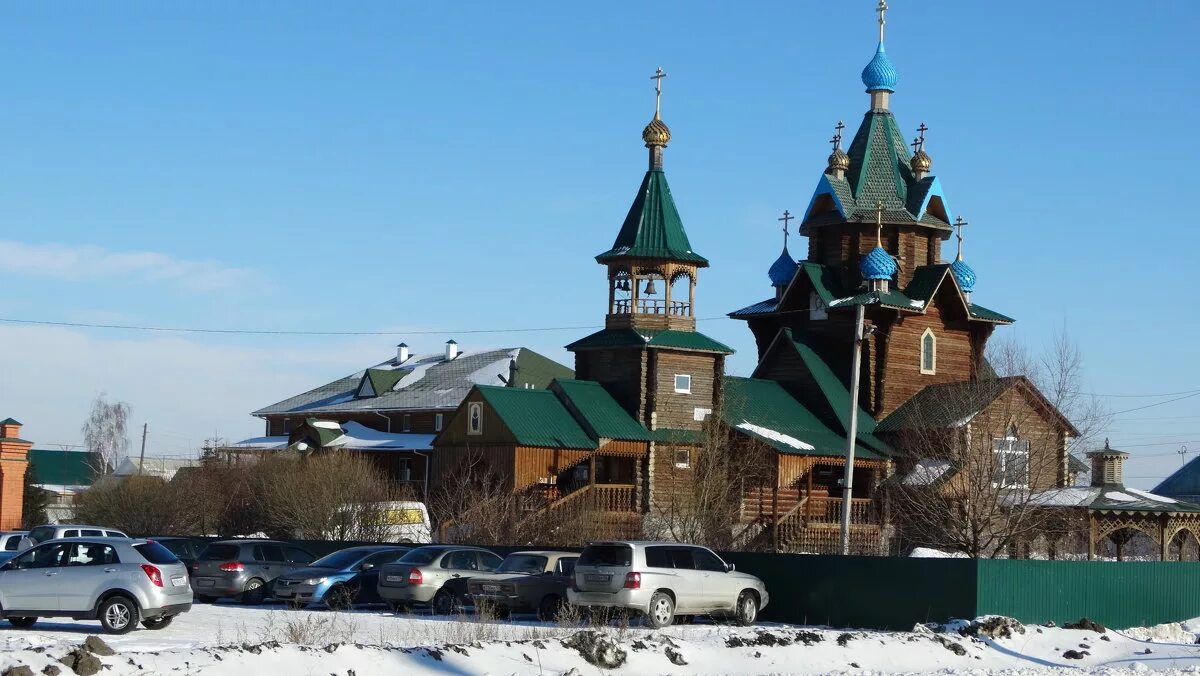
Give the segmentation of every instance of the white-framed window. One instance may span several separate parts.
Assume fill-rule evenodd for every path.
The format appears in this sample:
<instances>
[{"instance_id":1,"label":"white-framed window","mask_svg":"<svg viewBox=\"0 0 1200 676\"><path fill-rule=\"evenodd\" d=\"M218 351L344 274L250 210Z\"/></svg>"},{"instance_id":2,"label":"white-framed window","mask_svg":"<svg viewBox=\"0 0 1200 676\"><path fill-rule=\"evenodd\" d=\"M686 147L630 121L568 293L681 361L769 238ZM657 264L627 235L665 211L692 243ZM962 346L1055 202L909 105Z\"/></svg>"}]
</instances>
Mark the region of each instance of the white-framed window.
<instances>
[{"instance_id":1,"label":"white-framed window","mask_svg":"<svg viewBox=\"0 0 1200 676\"><path fill-rule=\"evenodd\" d=\"M404 414L402 417L402 432L411 432L412 428L412 416L409 414Z\"/></svg>"},{"instance_id":2,"label":"white-framed window","mask_svg":"<svg viewBox=\"0 0 1200 676\"><path fill-rule=\"evenodd\" d=\"M936 374L937 347L937 340L931 328L927 328L921 336L920 345L920 372L923 374Z\"/></svg>"},{"instance_id":3,"label":"white-framed window","mask_svg":"<svg viewBox=\"0 0 1200 676\"><path fill-rule=\"evenodd\" d=\"M694 421L705 421L712 412L712 408L696 407L694 409Z\"/></svg>"},{"instance_id":4,"label":"white-framed window","mask_svg":"<svg viewBox=\"0 0 1200 676\"><path fill-rule=\"evenodd\" d=\"M686 374L676 374L674 377L674 393L689 394L691 393L691 376Z\"/></svg>"},{"instance_id":5,"label":"white-framed window","mask_svg":"<svg viewBox=\"0 0 1200 676\"><path fill-rule=\"evenodd\" d=\"M444 422L444 414L440 413L436 413L435 418L434 425L435 431L439 432L442 431Z\"/></svg>"},{"instance_id":6,"label":"white-framed window","mask_svg":"<svg viewBox=\"0 0 1200 676\"><path fill-rule=\"evenodd\" d=\"M674 467L682 469L688 469L691 465L691 458L690 449L683 448L674 450Z\"/></svg>"},{"instance_id":7,"label":"white-framed window","mask_svg":"<svg viewBox=\"0 0 1200 676\"><path fill-rule=\"evenodd\" d=\"M398 481L406 482L411 481L411 460L407 458L398 459L397 466L397 475Z\"/></svg>"},{"instance_id":8,"label":"white-framed window","mask_svg":"<svg viewBox=\"0 0 1200 676\"><path fill-rule=\"evenodd\" d=\"M483 422L482 419L482 403L478 402L470 402L468 406L467 433L471 435L481 435Z\"/></svg>"},{"instance_id":9,"label":"white-framed window","mask_svg":"<svg viewBox=\"0 0 1200 676\"><path fill-rule=\"evenodd\" d=\"M992 439L992 450L995 458L993 485L1005 488L1029 488L1029 465L1030 443L1019 438L1015 427L1010 426L1004 437Z\"/></svg>"},{"instance_id":10,"label":"white-framed window","mask_svg":"<svg viewBox=\"0 0 1200 676\"><path fill-rule=\"evenodd\" d=\"M828 318L827 307L818 294L815 292L810 292L809 303L809 316L810 320L823 320Z\"/></svg>"}]
</instances>

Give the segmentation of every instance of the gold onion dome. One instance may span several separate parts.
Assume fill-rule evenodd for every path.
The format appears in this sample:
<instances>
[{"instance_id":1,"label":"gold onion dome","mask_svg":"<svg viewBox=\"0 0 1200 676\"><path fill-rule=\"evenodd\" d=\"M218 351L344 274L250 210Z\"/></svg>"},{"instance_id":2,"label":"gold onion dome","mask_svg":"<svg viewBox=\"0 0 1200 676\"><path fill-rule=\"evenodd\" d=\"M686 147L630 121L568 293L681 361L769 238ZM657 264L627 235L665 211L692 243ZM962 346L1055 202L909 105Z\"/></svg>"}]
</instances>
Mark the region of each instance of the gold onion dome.
<instances>
[{"instance_id":1,"label":"gold onion dome","mask_svg":"<svg viewBox=\"0 0 1200 676\"><path fill-rule=\"evenodd\" d=\"M659 146L666 146L671 139L671 133L667 125L662 121L660 117L656 114L654 118L647 124L642 133L642 137L645 143L646 147Z\"/></svg>"},{"instance_id":2,"label":"gold onion dome","mask_svg":"<svg viewBox=\"0 0 1200 676\"><path fill-rule=\"evenodd\" d=\"M828 158L828 165L827 172L842 171L848 171L850 164L850 158L840 147L835 149Z\"/></svg>"},{"instance_id":3,"label":"gold onion dome","mask_svg":"<svg viewBox=\"0 0 1200 676\"><path fill-rule=\"evenodd\" d=\"M910 162L910 166L913 171L927 173L930 171L932 163L931 157L922 149L916 151L913 155Z\"/></svg>"}]
</instances>

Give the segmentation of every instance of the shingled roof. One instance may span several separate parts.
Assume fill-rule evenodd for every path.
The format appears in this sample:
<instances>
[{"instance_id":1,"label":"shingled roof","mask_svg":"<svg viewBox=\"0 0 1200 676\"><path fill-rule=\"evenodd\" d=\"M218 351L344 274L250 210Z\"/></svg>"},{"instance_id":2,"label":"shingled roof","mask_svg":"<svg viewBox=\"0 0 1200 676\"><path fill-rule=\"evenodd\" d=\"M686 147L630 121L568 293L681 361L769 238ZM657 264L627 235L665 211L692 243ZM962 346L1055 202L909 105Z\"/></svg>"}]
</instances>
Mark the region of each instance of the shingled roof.
<instances>
[{"instance_id":1,"label":"shingled roof","mask_svg":"<svg viewBox=\"0 0 1200 676\"><path fill-rule=\"evenodd\" d=\"M665 174L661 169L651 169L646 174L633 203L611 249L597 256L596 260L602 264L626 258L654 258L689 263L706 268L708 260L693 251L672 196Z\"/></svg>"}]
</instances>

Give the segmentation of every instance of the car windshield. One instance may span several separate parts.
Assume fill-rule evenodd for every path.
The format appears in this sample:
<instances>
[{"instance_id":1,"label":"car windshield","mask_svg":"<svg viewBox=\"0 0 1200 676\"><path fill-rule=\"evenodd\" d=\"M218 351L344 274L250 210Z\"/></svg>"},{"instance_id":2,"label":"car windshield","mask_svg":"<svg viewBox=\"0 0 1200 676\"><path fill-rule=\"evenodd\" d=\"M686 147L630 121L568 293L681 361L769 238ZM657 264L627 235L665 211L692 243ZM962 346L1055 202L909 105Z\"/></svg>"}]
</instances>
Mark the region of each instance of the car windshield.
<instances>
[{"instance_id":1,"label":"car windshield","mask_svg":"<svg viewBox=\"0 0 1200 676\"><path fill-rule=\"evenodd\" d=\"M583 566L630 566L632 562L632 548L628 545L590 545L584 549L577 563Z\"/></svg>"},{"instance_id":2,"label":"car windshield","mask_svg":"<svg viewBox=\"0 0 1200 676\"><path fill-rule=\"evenodd\" d=\"M511 554L503 560L495 572L500 573L516 573L541 574L545 569L547 557L537 555L525 554Z\"/></svg>"},{"instance_id":3,"label":"car windshield","mask_svg":"<svg viewBox=\"0 0 1200 676\"><path fill-rule=\"evenodd\" d=\"M397 563L420 565L424 565L432 563L444 550L439 548L419 548L411 551L402 557Z\"/></svg>"},{"instance_id":4,"label":"car windshield","mask_svg":"<svg viewBox=\"0 0 1200 676\"><path fill-rule=\"evenodd\" d=\"M328 568L341 570L352 566L370 554L370 551L346 549L334 552L319 559L309 564L312 567Z\"/></svg>"},{"instance_id":5,"label":"car windshield","mask_svg":"<svg viewBox=\"0 0 1200 676\"><path fill-rule=\"evenodd\" d=\"M213 544L206 547L199 556L200 560L212 561L219 560L236 560L239 555L239 546L231 544Z\"/></svg>"}]
</instances>

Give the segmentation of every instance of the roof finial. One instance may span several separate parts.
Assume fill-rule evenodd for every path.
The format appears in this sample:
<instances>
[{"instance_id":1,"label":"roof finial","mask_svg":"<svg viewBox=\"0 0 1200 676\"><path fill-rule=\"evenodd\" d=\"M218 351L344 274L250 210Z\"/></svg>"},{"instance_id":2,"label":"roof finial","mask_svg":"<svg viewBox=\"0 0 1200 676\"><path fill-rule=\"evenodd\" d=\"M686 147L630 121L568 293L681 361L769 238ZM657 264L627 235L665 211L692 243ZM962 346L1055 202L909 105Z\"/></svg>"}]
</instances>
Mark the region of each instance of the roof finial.
<instances>
[{"instance_id":1,"label":"roof finial","mask_svg":"<svg viewBox=\"0 0 1200 676\"><path fill-rule=\"evenodd\" d=\"M1105 450L1111 450L1111 449L1108 436L1105 439Z\"/></svg>"},{"instance_id":2,"label":"roof finial","mask_svg":"<svg viewBox=\"0 0 1200 676\"><path fill-rule=\"evenodd\" d=\"M963 239L962 232L962 228L970 224L965 221L961 215L956 218L954 225L952 226L956 229L957 247L957 251L956 260L962 260L962 245Z\"/></svg>"},{"instance_id":3,"label":"roof finial","mask_svg":"<svg viewBox=\"0 0 1200 676\"><path fill-rule=\"evenodd\" d=\"M918 180L923 179L931 169L932 161L929 155L923 149L925 132L929 130L923 121L918 129L919 136L915 138L911 145L913 146L914 152L910 160L910 167L914 176Z\"/></svg>"},{"instance_id":4,"label":"roof finial","mask_svg":"<svg viewBox=\"0 0 1200 676\"><path fill-rule=\"evenodd\" d=\"M878 201L876 207L877 244L878 247L882 247L882 216L884 209L883 202Z\"/></svg>"},{"instance_id":5,"label":"roof finial","mask_svg":"<svg viewBox=\"0 0 1200 676\"><path fill-rule=\"evenodd\" d=\"M850 160L846 153L841 149L840 145L842 138L842 130L845 129L845 124L840 120L835 127L835 133L830 142L833 146L833 150L828 159L828 163L826 173L834 176L839 179L844 177L844 172L849 168Z\"/></svg>"},{"instance_id":6,"label":"roof finial","mask_svg":"<svg viewBox=\"0 0 1200 676\"><path fill-rule=\"evenodd\" d=\"M925 132L929 130L923 121L918 128L919 135L911 145L914 147L914 153L918 153L923 150L924 136Z\"/></svg>"},{"instance_id":7,"label":"roof finial","mask_svg":"<svg viewBox=\"0 0 1200 676\"><path fill-rule=\"evenodd\" d=\"M889 8L887 4L886 0L879 0L876 10L878 14L879 32L879 41L880 43L884 42L886 20L885 15Z\"/></svg>"},{"instance_id":8,"label":"roof finial","mask_svg":"<svg viewBox=\"0 0 1200 676\"><path fill-rule=\"evenodd\" d=\"M835 134L830 142L833 146L833 149L835 153L841 149L840 144L842 140L842 132L846 126L840 119L835 126Z\"/></svg>"},{"instance_id":9,"label":"roof finial","mask_svg":"<svg viewBox=\"0 0 1200 676\"><path fill-rule=\"evenodd\" d=\"M661 105L662 81L667 75L660 65L650 79L655 81L656 104L655 119L661 119Z\"/></svg>"},{"instance_id":10,"label":"roof finial","mask_svg":"<svg viewBox=\"0 0 1200 676\"><path fill-rule=\"evenodd\" d=\"M784 210L782 217L776 220L783 222L784 244L784 249L787 250L787 245L789 233L788 230L789 221L795 218L788 210Z\"/></svg>"}]
</instances>

